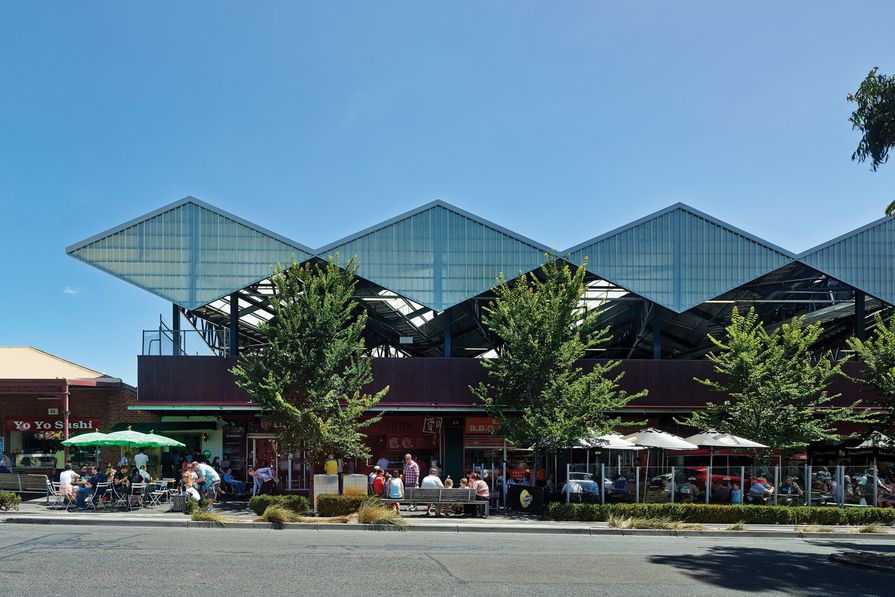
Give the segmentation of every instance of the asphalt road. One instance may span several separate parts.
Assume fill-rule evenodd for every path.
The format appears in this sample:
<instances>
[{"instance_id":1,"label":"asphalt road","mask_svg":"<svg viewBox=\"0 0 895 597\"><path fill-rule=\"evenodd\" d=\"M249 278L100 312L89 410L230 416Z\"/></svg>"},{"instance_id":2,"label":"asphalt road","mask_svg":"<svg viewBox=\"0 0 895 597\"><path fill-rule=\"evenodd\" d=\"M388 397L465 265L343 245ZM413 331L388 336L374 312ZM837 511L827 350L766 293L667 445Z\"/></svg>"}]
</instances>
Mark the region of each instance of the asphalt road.
<instances>
[{"instance_id":1,"label":"asphalt road","mask_svg":"<svg viewBox=\"0 0 895 597\"><path fill-rule=\"evenodd\" d=\"M0 524L0 594L5 595L188 595L281 595L285 594L376 595L543 594L553 596L582 594L717 597L730 593L805 595L827 594L892 595L895 575L857 570L827 562L828 553L857 548L895 552L895 542L865 536L809 540L795 539L586 536L521 534L262 530L37 526Z\"/></svg>"}]
</instances>

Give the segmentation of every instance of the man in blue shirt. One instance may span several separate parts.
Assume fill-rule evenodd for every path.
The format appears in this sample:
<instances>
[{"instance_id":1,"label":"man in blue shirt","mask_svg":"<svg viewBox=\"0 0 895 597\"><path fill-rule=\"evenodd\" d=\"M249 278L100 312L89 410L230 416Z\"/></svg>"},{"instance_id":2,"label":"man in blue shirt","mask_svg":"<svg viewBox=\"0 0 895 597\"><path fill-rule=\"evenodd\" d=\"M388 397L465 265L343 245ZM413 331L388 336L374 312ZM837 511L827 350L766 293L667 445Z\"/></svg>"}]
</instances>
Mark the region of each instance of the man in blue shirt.
<instances>
[{"instance_id":1,"label":"man in blue shirt","mask_svg":"<svg viewBox=\"0 0 895 597\"><path fill-rule=\"evenodd\" d=\"M193 470L197 475L197 482L200 488L200 493L204 498L209 500L213 503L215 501L217 488L220 482L220 477L214 469L206 463L198 463L194 462L192 465Z\"/></svg>"},{"instance_id":2,"label":"man in blue shirt","mask_svg":"<svg viewBox=\"0 0 895 597\"><path fill-rule=\"evenodd\" d=\"M236 492L238 497L244 496L245 492L245 483L234 478L231 471L230 467L223 468L224 474L223 479L225 483L231 486Z\"/></svg>"},{"instance_id":3,"label":"man in blue shirt","mask_svg":"<svg viewBox=\"0 0 895 597\"><path fill-rule=\"evenodd\" d=\"M749 490L748 497L751 502L760 504L766 502L767 498L773 494L773 488L769 486L767 480L763 477L758 477Z\"/></svg>"},{"instance_id":4,"label":"man in blue shirt","mask_svg":"<svg viewBox=\"0 0 895 597\"><path fill-rule=\"evenodd\" d=\"M83 487L78 490L76 495L77 507L81 511L86 508L86 498L94 494L96 486L101 483L106 483L108 480L107 476L94 465L90 470L91 477L88 483Z\"/></svg>"}]
</instances>

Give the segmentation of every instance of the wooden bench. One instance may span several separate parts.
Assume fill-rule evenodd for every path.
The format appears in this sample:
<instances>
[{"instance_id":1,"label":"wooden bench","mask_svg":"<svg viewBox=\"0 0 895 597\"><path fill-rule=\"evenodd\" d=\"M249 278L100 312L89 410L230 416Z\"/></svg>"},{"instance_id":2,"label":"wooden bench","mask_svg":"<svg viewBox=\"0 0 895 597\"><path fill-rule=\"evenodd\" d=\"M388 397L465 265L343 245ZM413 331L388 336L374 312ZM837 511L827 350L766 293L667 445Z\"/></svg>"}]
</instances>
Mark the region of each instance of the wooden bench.
<instances>
[{"instance_id":1,"label":"wooden bench","mask_svg":"<svg viewBox=\"0 0 895 597\"><path fill-rule=\"evenodd\" d=\"M28 493L47 494L46 475L30 474L4 473L0 475L0 491L10 491L18 493Z\"/></svg>"},{"instance_id":2,"label":"wooden bench","mask_svg":"<svg viewBox=\"0 0 895 597\"><path fill-rule=\"evenodd\" d=\"M477 500L473 489L452 488L448 489L442 488L422 488L410 487L405 489L404 497L400 499L382 499L385 504L407 504L416 505L421 504L426 505L430 504L437 505L471 505L481 510L486 518L489 512L489 501L483 500Z\"/></svg>"}]
</instances>

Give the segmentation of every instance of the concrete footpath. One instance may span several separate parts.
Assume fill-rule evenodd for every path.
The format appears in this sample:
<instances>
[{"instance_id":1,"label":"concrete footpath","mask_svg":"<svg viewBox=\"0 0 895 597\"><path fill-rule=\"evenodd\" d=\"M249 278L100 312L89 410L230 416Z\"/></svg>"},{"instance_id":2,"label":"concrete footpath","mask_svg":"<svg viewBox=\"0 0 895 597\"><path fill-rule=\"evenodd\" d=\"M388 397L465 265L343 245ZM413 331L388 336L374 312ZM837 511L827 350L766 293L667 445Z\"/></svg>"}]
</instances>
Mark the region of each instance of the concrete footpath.
<instances>
[{"instance_id":1,"label":"concrete footpath","mask_svg":"<svg viewBox=\"0 0 895 597\"><path fill-rule=\"evenodd\" d=\"M22 503L18 511L0 512L0 523L9 524L54 525L97 525L123 527L188 528L226 528L328 531L352 530L445 532L450 533L520 533L543 534L596 535L731 537L741 536L780 537L832 537L846 535L859 536L857 527L832 526L803 528L777 525L746 525L745 530L727 530L728 524L703 524L704 529L629 529L609 528L608 523L588 522L559 522L536 517L493 515L486 519L480 518L448 517L444 518L426 517L423 512L402 512L407 522L404 527L347 523L307 522L279 525L255 521L255 513L247 509L245 502L226 502L215 505L215 511L228 520L222 524L194 521L184 513L169 512L167 504L131 511L81 511L49 510L43 497ZM895 527L882 527L879 532L862 536L895 540Z\"/></svg>"}]
</instances>

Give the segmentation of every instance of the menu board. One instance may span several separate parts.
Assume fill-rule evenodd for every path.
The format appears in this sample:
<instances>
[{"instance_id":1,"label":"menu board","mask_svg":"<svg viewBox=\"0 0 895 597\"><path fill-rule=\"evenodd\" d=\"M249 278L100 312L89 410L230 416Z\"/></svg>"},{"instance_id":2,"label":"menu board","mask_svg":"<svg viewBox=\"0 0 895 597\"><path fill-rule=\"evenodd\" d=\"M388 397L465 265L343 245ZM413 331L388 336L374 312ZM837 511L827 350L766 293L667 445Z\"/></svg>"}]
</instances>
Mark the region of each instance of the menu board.
<instances>
[{"instance_id":1,"label":"menu board","mask_svg":"<svg viewBox=\"0 0 895 597\"><path fill-rule=\"evenodd\" d=\"M223 454L228 456L233 473L236 478L240 478L245 475L247 470L246 463L246 434L245 429L241 423L225 422L223 428Z\"/></svg>"}]
</instances>

